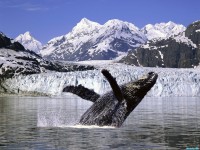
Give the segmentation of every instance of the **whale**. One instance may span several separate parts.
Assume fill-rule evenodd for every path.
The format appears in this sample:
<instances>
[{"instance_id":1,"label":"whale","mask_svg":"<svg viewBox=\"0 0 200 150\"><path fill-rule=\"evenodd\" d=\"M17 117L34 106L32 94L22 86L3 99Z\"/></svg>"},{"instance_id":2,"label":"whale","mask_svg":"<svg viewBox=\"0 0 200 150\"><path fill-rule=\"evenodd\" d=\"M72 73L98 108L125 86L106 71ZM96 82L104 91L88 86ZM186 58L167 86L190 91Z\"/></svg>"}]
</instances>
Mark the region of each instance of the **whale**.
<instances>
[{"instance_id":1,"label":"whale","mask_svg":"<svg viewBox=\"0 0 200 150\"><path fill-rule=\"evenodd\" d=\"M147 93L154 85L155 84L158 77L158 73L150 72L146 74L139 79L135 81L129 82L125 84L119 85L118 84L115 78L111 75L109 71L105 69L104 68L101 72L110 84L112 90L102 95L100 95L92 90L88 89L81 85L75 86L66 86L63 90L63 92L69 92L75 94L79 96L83 99L85 99L93 102L93 103L89 109L82 115L79 122L77 123L80 125L86 125L107 126L120 127L126 119L130 114L142 100Z\"/></svg>"}]
</instances>

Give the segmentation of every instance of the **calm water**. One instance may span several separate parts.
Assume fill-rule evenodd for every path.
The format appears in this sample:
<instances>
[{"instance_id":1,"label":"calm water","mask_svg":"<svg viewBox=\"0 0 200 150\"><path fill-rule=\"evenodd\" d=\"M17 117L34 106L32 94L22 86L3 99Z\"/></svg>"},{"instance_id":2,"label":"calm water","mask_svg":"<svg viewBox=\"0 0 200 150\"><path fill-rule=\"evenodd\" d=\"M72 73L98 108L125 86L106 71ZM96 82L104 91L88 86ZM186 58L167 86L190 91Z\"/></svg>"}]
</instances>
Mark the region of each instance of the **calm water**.
<instances>
[{"instance_id":1,"label":"calm water","mask_svg":"<svg viewBox=\"0 0 200 150\"><path fill-rule=\"evenodd\" d=\"M68 98L55 98L33 97L0 97L0 150L18 150L48 150L52 149L63 150L67 149L71 150L75 149L88 149L86 150L100 149L104 150L109 149L129 150L136 149L186 149L186 147L199 147L200 143L200 98L193 98L189 97L185 98L145 98L136 109L135 109L121 128L86 128L73 126L84 112L91 104L91 103L78 98L74 96L68 96Z\"/></svg>"}]
</instances>

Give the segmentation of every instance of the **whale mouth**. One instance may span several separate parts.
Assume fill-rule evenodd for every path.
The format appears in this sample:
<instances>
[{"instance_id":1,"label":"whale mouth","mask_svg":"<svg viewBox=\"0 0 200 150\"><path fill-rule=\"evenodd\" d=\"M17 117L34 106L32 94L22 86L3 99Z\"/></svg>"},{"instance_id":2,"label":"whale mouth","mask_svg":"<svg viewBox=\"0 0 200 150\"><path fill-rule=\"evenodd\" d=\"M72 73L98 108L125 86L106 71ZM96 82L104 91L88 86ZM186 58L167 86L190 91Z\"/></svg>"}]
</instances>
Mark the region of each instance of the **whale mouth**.
<instances>
[{"instance_id":1,"label":"whale mouth","mask_svg":"<svg viewBox=\"0 0 200 150\"><path fill-rule=\"evenodd\" d=\"M158 74L153 72L149 72L148 75L149 80L156 80L158 76Z\"/></svg>"},{"instance_id":2,"label":"whale mouth","mask_svg":"<svg viewBox=\"0 0 200 150\"><path fill-rule=\"evenodd\" d=\"M126 91L128 92L123 94L125 95L128 105L128 108L127 108L129 111L130 112L137 106L147 93L154 85L156 83L158 76L158 74L154 72L150 72L146 74L146 75L139 79L133 82L128 84L129 85L124 87L126 88L122 90Z\"/></svg>"},{"instance_id":3,"label":"whale mouth","mask_svg":"<svg viewBox=\"0 0 200 150\"><path fill-rule=\"evenodd\" d=\"M148 91L153 87L157 80L158 76L158 74L154 72L150 72L145 75L147 76L146 79L138 79L140 80L136 81L136 84L140 85L140 88L136 90L136 93L138 93L137 95L142 97L145 96Z\"/></svg>"},{"instance_id":4,"label":"whale mouth","mask_svg":"<svg viewBox=\"0 0 200 150\"><path fill-rule=\"evenodd\" d=\"M153 87L157 80L158 76L158 74L154 72L150 72L148 73L144 76L133 82L132 82L125 86L125 89L131 93L131 94L136 96L139 97L143 98L149 90Z\"/></svg>"},{"instance_id":5,"label":"whale mouth","mask_svg":"<svg viewBox=\"0 0 200 150\"><path fill-rule=\"evenodd\" d=\"M152 72L149 72L148 75L154 75L156 73Z\"/></svg>"},{"instance_id":6,"label":"whale mouth","mask_svg":"<svg viewBox=\"0 0 200 150\"><path fill-rule=\"evenodd\" d=\"M149 84L149 83L153 83L153 85L156 81L158 77L158 74L154 72L149 72L143 76L136 81L135 80L136 84L138 82L142 82L140 83L141 86L144 84L141 84L142 83Z\"/></svg>"},{"instance_id":7,"label":"whale mouth","mask_svg":"<svg viewBox=\"0 0 200 150\"><path fill-rule=\"evenodd\" d=\"M145 77L141 78L134 83L137 85L139 85L140 89L139 87L140 90L137 91L144 91L142 90L147 91L148 91L153 87L157 80L158 76L158 74L154 72L150 72L146 74L146 79Z\"/></svg>"}]
</instances>

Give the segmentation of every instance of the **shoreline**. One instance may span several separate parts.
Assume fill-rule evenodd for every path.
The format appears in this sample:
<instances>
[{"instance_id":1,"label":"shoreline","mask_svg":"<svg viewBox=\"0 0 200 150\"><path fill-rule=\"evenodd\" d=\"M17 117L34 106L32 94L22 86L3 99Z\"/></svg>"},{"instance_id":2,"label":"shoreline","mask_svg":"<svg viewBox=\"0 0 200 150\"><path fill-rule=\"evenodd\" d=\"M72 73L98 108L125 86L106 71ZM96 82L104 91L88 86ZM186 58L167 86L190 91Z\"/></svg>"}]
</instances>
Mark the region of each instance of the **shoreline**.
<instances>
[{"instance_id":1,"label":"shoreline","mask_svg":"<svg viewBox=\"0 0 200 150\"><path fill-rule=\"evenodd\" d=\"M22 93L18 94L14 93L0 93L0 98L5 97L46 97L50 98L61 97L65 97L71 95L77 96L78 98L78 96L71 93L67 93L59 95L50 95L42 93L37 94L35 93ZM182 98L187 97L192 97L196 98L200 96L150 96L147 95L144 97L149 98L164 98L177 97L181 98L182 97Z\"/></svg>"},{"instance_id":2,"label":"shoreline","mask_svg":"<svg viewBox=\"0 0 200 150\"><path fill-rule=\"evenodd\" d=\"M26 97L30 96L35 97L52 97L52 95L50 95L42 93L18 93L20 94L12 93L0 93L0 97L12 97L16 96L21 97Z\"/></svg>"}]
</instances>

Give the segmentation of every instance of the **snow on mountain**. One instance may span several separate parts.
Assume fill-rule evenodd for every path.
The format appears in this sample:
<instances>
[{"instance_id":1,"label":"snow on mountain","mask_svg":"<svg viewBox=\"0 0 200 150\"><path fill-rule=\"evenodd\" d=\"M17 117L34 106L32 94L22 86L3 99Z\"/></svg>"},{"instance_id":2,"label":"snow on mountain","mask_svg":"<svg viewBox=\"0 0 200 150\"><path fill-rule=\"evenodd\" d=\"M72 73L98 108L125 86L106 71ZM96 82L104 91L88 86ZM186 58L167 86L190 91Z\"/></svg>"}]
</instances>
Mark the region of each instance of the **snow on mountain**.
<instances>
[{"instance_id":1,"label":"snow on mountain","mask_svg":"<svg viewBox=\"0 0 200 150\"><path fill-rule=\"evenodd\" d=\"M29 74L40 73L40 66L38 65L40 60L40 58L35 55L32 54L27 51L19 51L9 49L1 48L0 49L0 77L3 78L7 78L11 77L15 75L23 74L24 75Z\"/></svg>"},{"instance_id":2,"label":"snow on mountain","mask_svg":"<svg viewBox=\"0 0 200 150\"><path fill-rule=\"evenodd\" d=\"M0 33L0 86L2 81L8 79L6 78L11 78L18 75L37 74L35 73L48 72L54 71L61 72L80 71L87 70L91 70L95 69L93 66L89 65L84 65L74 64L73 62L69 62L49 61L44 59L39 55L32 51L28 50L27 50L18 42L13 42L12 40L2 33ZM6 90L2 87L1 86L0 91L1 92L6 92Z\"/></svg>"},{"instance_id":3,"label":"snow on mountain","mask_svg":"<svg viewBox=\"0 0 200 150\"><path fill-rule=\"evenodd\" d=\"M82 60L99 59L112 59L117 57L122 54L126 53L129 49L133 49L137 47L146 42L146 38L143 33L139 31L139 29L130 23L124 22L116 19L110 20L103 25L91 21L85 18L83 18L72 30L71 32L63 36L58 37L51 40L45 45L41 51L42 56L50 59L73 60L78 61Z\"/></svg>"},{"instance_id":4,"label":"snow on mountain","mask_svg":"<svg viewBox=\"0 0 200 150\"><path fill-rule=\"evenodd\" d=\"M145 36L139 31L139 28L138 28L134 25L130 23L122 21L117 19L112 19L114 20L110 20L104 24L102 29L101 30L103 34L104 37L109 36L110 36L110 34L114 36L114 38L122 39L124 40L131 45L131 46L136 47L142 43L147 40ZM140 42L139 43L137 46L136 42ZM111 38L113 38L112 36Z\"/></svg>"},{"instance_id":5,"label":"snow on mountain","mask_svg":"<svg viewBox=\"0 0 200 150\"><path fill-rule=\"evenodd\" d=\"M137 66L149 67L153 67L182 68L193 68L199 65L199 61L198 56L199 51L197 47L197 43L196 45L192 40L185 36L185 33L183 33L178 35L171 37L163 39L154 39L147 42L135 50L131 51L124 57L118 62L120 62Z\"/></svg>"},{"instance_id":6,"label":"snow on mountain","mask_svg":"<svg viewBox=\"0 0 200 150\"><path fill-rule=\"evenodd\" d=\"M51 40L43 47L41 51L41 55L49 59L58 60L83 61L81 60L106 60L113 59L122 55L127 54L128 50L133 50L143 44L148 40L163 38L168 38L172 36L177 35L183 32L186 28L182 25L173 23L173 22L154 24L156 25L149 24L140 30L140 29L131 23L122 21L117 19L113 19L106 22L105 24L101 25L99 23L93 22L85 18L83 18L72 30L72 31L65 35L55 38Z\"/></svg>"},{"instance_id":7,"label":"snow on mountain","mask_svg":"<svg viewBox=\"0 0 200 150\"><path fill-rule=\"evenodd\" d=\"M81 35L79 34L80 32L83 36L84 32L86 34L90 33L95 30L98 30L101 26L100 24L89 20L87 18L83 18L72 30L72 33L74 33L74 35L78 35L76 34ZM71 33L70 35L72 35Z\"/></svg>"},{"instance_id":8,"label":"snow on mountain","mask_svg":"<svg viewBox=\"0 0 200 150\"><path fill-rule=\"evenodd\" d=\"M30 32L26 32L23 34L21 34L14 39L14 41L16 41L20 43L27 49L34 51L35 53L39 53L39 52L42 48L42 46L41 42L40 42L33 37L31 36Z\"/></svg>"},{"instance_id":9,"label":"snow on mountain","mask_svg":"<svg viewBox=\"0 0 200 150\"><path fill-rule=\"evenodd\" d=\"M197 48L197 45L196 44L192 42L192 40L185 36L185 32L181 32L183 33L179 33L178 35L174 35L166 38L165 39L159 38L161 39L153 39L153 40L142 45L141 48L145 48L147 49L154 50L160 48L168 47L168 45L164 46L158 46L154 43L158 43L164 40L174 40L178 43L180 43L185 44L194 48ZM164 43L163 41L162 43ZM151 43L151 47L150 45ZM153 45L155 46L152 46Z\"/></svg>"},{"instance_id":10,"label":"snow on mountain","mask_svg":"<svg viewBox=\"0 0 200 150\"><path fill-rule=\"evenodd\" d=\"M182 33L178 35L173 37L171 37L177 41L175 42L182 43L183 43L189 46L192 46L193 48L197 48L197 45L195 43L194 44L192 40L185 36L185 33Z\"/></svg>"},{"instance_id":11,"label":"snow on mountain","mask_svg":"<svg viewBox=\"0 0 200 150\"><path fill-rule=\"evenodd\" d=\"M178 35L180 33L185 31L186 29L186 27L182 25L174 23L174 22L169 21L168 23L158 23L154 25L150 24L147 25L142 28L141 31L145 34L148 39L149 40L163 38L167 38L174 35Z\"/></svg>"},{"instance_id":12,"label":"snow on mountain","mask_svg":"<svg viewBox=\"0 0 200 150\"><path fill-rule=\"evenodd\" d=\"M174 23L169 22L168 25L171 24L169 29L173 30L170 34L162 36L166 38L154 38L153 38L141 46L134 50L128 52L127 56L123 57L119 62L120 62L133 65L147 67L160 67L181 68L194 68L198 66L199 66L200 62L199 56L200 40L200 33L198 32L200 29L200 21L197 21L187 26L186 30L182 32L177 32L178 27L173 27ZM172 33L177 33L173 35L169 35ZM152 28L148 30L150 32ZM145 33L148 35L148 32Z\"/></svg>"},{"instance_id":13,"label":"snow on mountain","mask_svg":"<svg viewBox=\"0 0 200 150\"><path fill-rule=\"evenodd\" d=\"M139 28L134 25L134 24L116 19L109 20L103 25L89 20L84 17L68 34L57 37L50 40L47 44L42 47L41 43L32 37L29 32L20 35L14 40L21 43L27 49L34 50L37 54L41 50L40 52L43 57L48 59L55 60L79 61L88 60L107 60L114 59L118 57L127 54L128 50L133 50L143 44L148 40L163 38L167 38L172 36L177 35L186 30L183 25L176 24L172 22L155 24L156 25L149 24L140 30ZM180 38L176 39L180 41Z\"/></svg>"},{"instance_id":14,"label":"snow on mountain","mask_svg":"<svg viewBox=\"0 0 200 150\"><path fill-rule=\"evenodd\" d=\"M5 37L4 33L0 31L0 35L4 37Z\"/></svg>"},{"instance_id":15,"label":"snow on mountain","mask_svg":"<svg viewBox=\"0 0 200 150\"><path fill-rule=\"evenodd\" d=\"M198 83L200 79L200 73L199 69L171 69L155 68L135 67L127 65L116 63L111 63L102 66L100 65L98 70L83 71L79 71L66 73L48 73L36 74L25 76L17 76L11 79L8 79L2 83L2 86L10 92L16 93L19 89L20 91L45 93L49 95L58 95L62 94L63 88L68 85L77 85L81 84L86 87L90 89L94 89L95 92L102 94L111 89L109 84L106 79L102 75L100 70L103 68L110 70L111 74L115 77L118 83L121 84L136 80L144 75L148 72L153 71L158 73L158 80L154 86L148 94L148 96L155 96L153 97L160 96L200 96L200 86Z\"/></svg>"},{"instance_id":16,"label":"snow on mountain","mask_svg":"<svg viewBox=\"0 0 200 150\"><path fill-rule=\"evenodd\" d=\"M23 75L27 74L38 73L40 72L39 64L39 60L42 58L33 52L24 49L24 47L18 42L12 42L12 40L2 33L0 33L0 77L1 81L4 79L13 77L15 75L23 74Z\"/></svg>"},{"instance_id":17,"label":"snow on mountain","mask_svg":"<svg viewBox=\"0 0 200 150\"><path fill-rule=\"evenodd\" d=\"M93 37L95 33L98 33L98 31L101 25L95 22L93 22L85 18L83 18L72 30L71 32L65 35L57 37L52 39L42 48L41 53L42 56L46 56L52 55L53 59L55 57L61 58L59 59L64 59L64 56L62 55L69 55L73 53L78 49L92 37ZM60 53L60 57L59 55Z\"/></svg>"}]
</instances>

